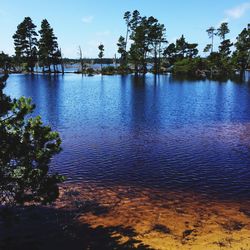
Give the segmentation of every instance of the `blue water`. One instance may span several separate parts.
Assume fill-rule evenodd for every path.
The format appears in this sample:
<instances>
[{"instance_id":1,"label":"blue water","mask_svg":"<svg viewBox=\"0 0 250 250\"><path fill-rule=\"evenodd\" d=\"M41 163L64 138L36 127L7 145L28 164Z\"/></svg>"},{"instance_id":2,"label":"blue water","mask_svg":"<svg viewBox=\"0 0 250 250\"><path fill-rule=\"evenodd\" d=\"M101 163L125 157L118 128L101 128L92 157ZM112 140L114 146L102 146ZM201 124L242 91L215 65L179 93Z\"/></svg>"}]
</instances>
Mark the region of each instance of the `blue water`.
<instances>
[{"instance_id":1,"label":"blue water","mask_svg":"<svg viewBox=\"0 0 250 250\"><path fill-rule=\"evenodd\" d=\"M63 151L53 159L51 165L53 169L67 176L70 182L88 181L108 185L118 184L157 188L165 190L172 190L189 191L226 199L250 199L250 87L247 83L240 84L229 81L225 82L206 81L184 81L174 80L171 76L167 75L156 77L150 74L145 77L125 76L100 76L88 77L70 74L64 76L22 75L10 75L5 91L13 97L27 96L32 98L37 107L33 115L41 115L45 124L50 124L54 129L59 131L63 140Z\"/></svg>"}]
</instances>

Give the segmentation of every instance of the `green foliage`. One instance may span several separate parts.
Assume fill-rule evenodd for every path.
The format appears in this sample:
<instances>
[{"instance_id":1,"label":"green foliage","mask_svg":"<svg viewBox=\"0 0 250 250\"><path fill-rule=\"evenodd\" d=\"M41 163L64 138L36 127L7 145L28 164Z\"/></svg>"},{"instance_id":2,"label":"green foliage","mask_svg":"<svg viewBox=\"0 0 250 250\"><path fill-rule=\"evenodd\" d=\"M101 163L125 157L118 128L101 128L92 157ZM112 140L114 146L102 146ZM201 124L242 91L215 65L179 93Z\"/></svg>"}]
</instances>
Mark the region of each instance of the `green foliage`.
<instances>
[{"instance_id":1,"label":"green foliage","mask_svg":"<svg viewBox=\"0 0 250 250\"><path fill-rule=\"evenodd\" d=\"M239 35L237 38L237 42L235 43L236 51L234 52L232 60L236 68L236 69L240 70L240 73L242 77L244 72L249 66L250 64L250 29L246 29L246 27Z\"/></svg>"},{"instance_id":2,"label":"green foliage","mask_svg":"<svg viewBox=\"0 0 250 250\"><path fill-rule=\"evenodd\" d=\"M36 38L38 35L35 30L36 26L32 21L30 17L25 17L23 21L17 26L17 30L15 34L13 36L15 48L16 56L21 60L27 64L30 71L33 72L35 64L37 60L37 48L36 50L37 42L37 38Z\"/></svg>"},{"instance_id":3,"label":"green foliage","mask_svg":"<svg viewBox=\"0 0 250 250\"><path fill-rule=\"evenodd\" d=\"M207 32L209 37L211 40L211 54L213 52L214 38L214 37L216 34L216 29L212 26L205 31Z\"/></svg>"},{"instance_id":4,"label":"green foliage","mask_svg":"<svg viewBox=\"0 0 250 250\"><path fill-rule=\"evenodd\" d=\"M41 27L40 32L39 30L40 38L37 42L37 37L38 35L35 30L36 26L32 21L30 17L25 17L23 22L18 25L16 33L13 36L15 48L16 56L15 61L16 65L20 66L24 69L28 71L33 72L35 66L38 61L41 67L47 67L50 69L47 71L51 72L50 66L53 65L54 67L54 73L56 70L56 66L61 63L61 52L58 47L57 38L54 34L53 30L50 25L46 19L42 20Z\"/></svg>"},{"instance_id":5,"label":"green foliage","mask_svg":"<svg viewBox=\"0 0 250 250\"><path fill-rule=\"evenodd\" d=\"M217 30L216 36L217 34L224 42L225 38L226 34L228 34L230 31L228 27L228 23L224 22L223 22Z\"/></svg>"},{"instance_id":6,"label":"green foliage","mask_svg":"<svg viewBox=\"0 0 250 250\"><path fill-rule=\"evenodd\" d=\"M126 68L127 64L127 59L126 44L125 38L122 36L120 36L117 44L118 48L118 53L121 55L120 60L120 65L122 68Z\"/></svg>"},{"instance_id":7,"label":"green foliage","mask_svg":"<svg viewBox=\"0 0 250 250\"><path fill-rule=\"evenodd\" d=\"M190 59L192 58L185 58L176 62L174 65L173 69L173 73L174 75L178 75L192 77L197 76L197 70L200 71L205 70L207 67L206 60L198 57L197 58Z\"/></svg>"},{"instance_id":8,"label":"green foliage","mask_svg":"<svg viewBox=\"0 0 250 250\"><path fill-rule=\"evenodd\" d=\"M163 53L164 57L166 58L168 63L167 65L170 66L174 65L177 62L187 58L191 59L197 56L198 52L198 48L197 50L198 44L196 43L189 43L187 42L183 34L179 39L176 40L176 43L172 43L168 45L165 49Z\"/></svg>"},{"instance_id":9,"label":"green foliage","mask_svg":"<svg viewBox=\"0 0 250 250\"><path fill-rule=\"evenodd\" d=\"M187 43L183 34L179 39L176 40L176 53L178 57L178 58L183 59L185 56L186 51L187 47Z\"/></svg>"},{"instance_id":10,"label":"green foliage","mask_svg":"<svg viewBox=\"0 0 250 250\"><path fill-rule=\"evenodd\" d=\"M165 29L164 25L159 23L157 19L152 16L148 17L141 17L140 12L136 10L131 13L127 11L124 16L127 26L127 33L126 38L124 42L125 51L126 53L127 37L129 31L130 33L130 40L132 40L132 44L129 51L128 58L130 63L134 65L135 72L138 73L140 72L145 73L147 72L147 60L151 53L153 57L154 65L154 73L159 73L160 69L160 62L162 51L162 44L166 42L165 35Z\"/></svg>"},{"instance_id":11,"label":"green foliage","mask_svg":"<svg viewBox=\"0 0 250 250\"><path fill-rule=\"evenodd\" d=\"M33 201L40 203L46 203L51 202L56 199L59 193L57 184L65 179L56 173L54 174L49 171L49 165L51 157L60 151L61 140L58 133L51 130L50 126L44 126L40 117L31 118L27 119L27 115L31 114L35 107L31 102L31 100L23 97L17 100L13 100L8 96L3 93L4 84L0 81L0 104L1 108L0 117L0 199L1 204L13 203L24 204L22 203Z\"/></svg>"},{"instance_id":12,"label":"green foliage","mask_svg":"<svg viewBox=\"0 0 250 250\"><path fill-rule=\"evenodd\" d=\"M41 24L41 30L39 31L40 37L38 48L39 48L39 53L38 51L39 57L39 61L40 65L44 67L44 66L49 68L49 72L50 70L50 65L52 64L56 65L59 64L60 60L59 59L61 56L60 52L58 48L57 37L55 37L53 30L50 25L48 21L44 19Z\"/></svg>"},{"instance_id":13,"label":"green foliage","mask_svg":"<svg viewBox=\"0 0 250 250\"><path fill-rule=\"evenodd\" d=\"M86 73L89 75L93 75L95 72L96 71L92 68L90 67L86 69Z\"/></svg>"},{"instance_id":14,"label":"green foliage","mask_svg":"<svg viewBox=\"0 0 250 250\"><path fill-rule=\"evenodd\" d=\"M103 67L102 70L102 74L105 75L112 75L116 72L115 67L111 66L105 66L107 67Z\"/></svg>"},{"instance_id":15,"label":"green foliage","mask_svg":"<svg viewBox=\"0 0 250 250\"><path fill-rule=\"evenodd\" d=\"M212 44L207 44L204 49L203 52L207 53L207 52L211 51L212 48Z\"/></svg>"},{"instance_id":16,"label":"green foliage","mask_svg":"<svg viewBox=\"0 0 250 250\"><path fill-rule=\"evenodd\" d=\"M230 49L233 45L229 39L225 39L227 40L223 40L220 45L219 48L219 52L223 58L229 58L230 54L231 54L231 50Z\"/></svg>"},{"instance_id":17,"label":"green foliage","mask_svg":"<svg viewBox=\"0 0 250 250\"><path fill-rule=\"evenodd\" d=\"M163 56L167 59L168 65L169 66L173 65L176 62L177 58L176 47L175 43L172 43L168 45L165 49L163 53Z\"/></svg>"},{"instance_id":18,"label":"green foliage","mask_svg":"<svg viewBox=\"0 0 250 250\"><path fill-rule=\"evenodd\" d=\"M103 64L102 59L104 56L104 46L105 45L101 44L98 46L99 52L98 56L101 61L101 69L102 67L102 62Z\"/></svg>"},{"instance_id":19,"label":"green foliage","mask_svg":"<svg viewBox=\"0 0 250 250\"><path fill-rule=\"evenodd\" d=\"M1 52L0 55L0 68L1 68L6 71L9 70L12 64L12 58L8 56L10 55L3 53L5 52Z\"/></svg>"},{"instance_id":20,"label":"green foliage","mask_svg":"<svg viewBox=\"0 0 250 250\"><path fill-rule=\"evenodd\" d=\"M99 52L98 56L101 60L103 58L104 54L104 46L105 45L101 44L98 46Z\"/></svg>"}]
</instances>

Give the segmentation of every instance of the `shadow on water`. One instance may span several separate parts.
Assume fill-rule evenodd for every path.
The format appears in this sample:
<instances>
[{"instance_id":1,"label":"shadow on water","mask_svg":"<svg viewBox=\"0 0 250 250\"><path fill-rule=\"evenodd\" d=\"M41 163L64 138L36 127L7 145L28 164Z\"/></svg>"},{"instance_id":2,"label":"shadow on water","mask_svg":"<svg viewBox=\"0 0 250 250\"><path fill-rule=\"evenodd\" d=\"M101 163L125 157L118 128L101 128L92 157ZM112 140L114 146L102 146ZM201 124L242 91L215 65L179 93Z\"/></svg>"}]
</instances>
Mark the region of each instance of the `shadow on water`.
<instances>
[{"instance_id":1,"label":"shadow on water","mask_svg":"<svg viewBox=\"0 0 250 250\"><path fill-rule=\"evenodd\" d=\"M92 212L99 215L107 212L104 208L97 204L90 204L86 203L85 206L80 205L80 209L72 211L52 208L53 207L18 207L10 210L5 208L0 208L0 250L40 250L44 249L49 250L87 249L92 250L106 250L115 249L119 250L134 249L149 250L150 248L134 238L137 235L132 228L120 226L111 227L105 227L99 226L93 229L88 223L78 223L75 219L79 213L83 213ZM126 242L121 241L122 236L127 238Z\"/></svg>"}]
</instances>

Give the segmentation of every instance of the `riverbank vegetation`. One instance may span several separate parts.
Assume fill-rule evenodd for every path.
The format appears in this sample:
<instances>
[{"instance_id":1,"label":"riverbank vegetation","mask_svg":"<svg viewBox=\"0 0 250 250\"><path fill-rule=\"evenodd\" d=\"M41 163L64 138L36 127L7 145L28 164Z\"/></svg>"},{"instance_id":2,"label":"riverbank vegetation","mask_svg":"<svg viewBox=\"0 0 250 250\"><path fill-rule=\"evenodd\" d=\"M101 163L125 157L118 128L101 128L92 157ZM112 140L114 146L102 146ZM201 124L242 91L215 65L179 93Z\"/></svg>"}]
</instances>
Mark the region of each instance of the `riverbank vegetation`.
<instances>
[{"instance_id":1,"label":"riverbank vegetation","mask_svg":"<svg viewBox=\"0 0 250 250\"><path fill-rule=\"evenodd\" d=\"M201 56L201 51L198 50L198 43L189 43L183 35L174 42L170 43L167 40L167 31L165 25L161 23L153 16L147 17L140 14L138 10L131 12L127 11L123 17L126 28L126 32L118 38L117 47L118 58L104 58L105 45L101 43L98 47L99 52L96 59L84 59L81 47L80 46L79 59L62 59L62 53L52 27L46 19L42 20L40 31L36 31L36 26L32 21L30 17L25 17L23 21L17 26L17 30L13 36L15 51L15 56L10 56L2 52L0 55L0 66L3 70L13 72L21 72L64 73L64 64L76 64L78 68L74 73L79 73L91 75L96 73L109 74L145 74L149 72L156 74L161 74L170 72L177 76L187 77L208 78L214 78L221 77L228 78L238 75L243 78L245 70L249 70L250 60L250 27L244 28L239 34L234 43L226 37L230 32L229 23L223 22L218 28L210 27L204 30L208 35L208 43L202 52L207 56ZM220 45L216 49L214 43L215 39L220 39ZM92 68L94 63L101 64L100 68L96 69Z\"/></svg>"}]
</instances>

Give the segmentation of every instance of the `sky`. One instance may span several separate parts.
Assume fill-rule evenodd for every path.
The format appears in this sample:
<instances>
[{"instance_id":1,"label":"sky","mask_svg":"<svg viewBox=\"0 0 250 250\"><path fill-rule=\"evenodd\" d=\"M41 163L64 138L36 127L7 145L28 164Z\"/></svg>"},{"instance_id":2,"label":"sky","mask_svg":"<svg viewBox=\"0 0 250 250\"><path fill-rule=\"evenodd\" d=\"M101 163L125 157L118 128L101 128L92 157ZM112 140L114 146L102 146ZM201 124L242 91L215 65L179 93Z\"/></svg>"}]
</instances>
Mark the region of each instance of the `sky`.
<instances>
[{"instance_id":1,"label":"sky","mask_svg":"<svg viewBox=\"0 0 250 250\"><path fill-rule=\"evenodd\" d=\"M173 42L183 34L186 38L186 41L192 43L199 43L199 48L201 52L209 41L206 31L210 26L218 27L221 22L228 22L231 31L228 37L234 41L243 28L245 28L250 21L250 0L156 0L152 1L148 0L21 0L0 0L0 50L13 56L14 52L14 46L12 37L16 30L17 25L23 21L24 17L29 16L37 26L38 31L40 28L41 21L46 18L53 28L64 57L74 58L78 58L78 48L81 46L84 58L95 58L98 54L98 45L103 42L105 49L105 57L114 57L115 53L117 54L117 41L120 35L125 36L126 30L126 26L122 16L127 11L139 10L142 16L153 16L158 19L160 23L164 24L166 28L166 37L169 42ZM219 44L219 38L216 38L215 45Z\"/></svg>"}]
</instances>

